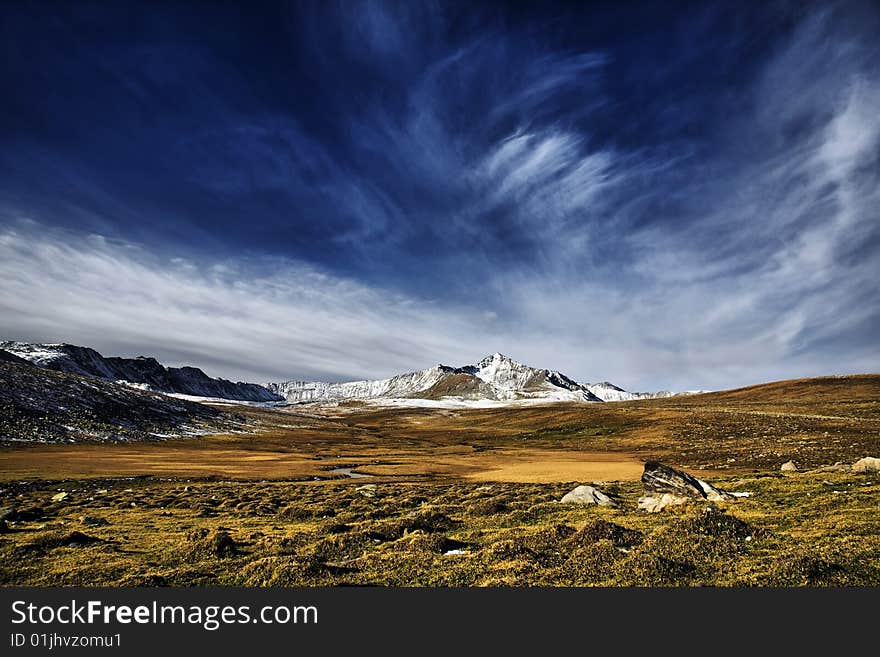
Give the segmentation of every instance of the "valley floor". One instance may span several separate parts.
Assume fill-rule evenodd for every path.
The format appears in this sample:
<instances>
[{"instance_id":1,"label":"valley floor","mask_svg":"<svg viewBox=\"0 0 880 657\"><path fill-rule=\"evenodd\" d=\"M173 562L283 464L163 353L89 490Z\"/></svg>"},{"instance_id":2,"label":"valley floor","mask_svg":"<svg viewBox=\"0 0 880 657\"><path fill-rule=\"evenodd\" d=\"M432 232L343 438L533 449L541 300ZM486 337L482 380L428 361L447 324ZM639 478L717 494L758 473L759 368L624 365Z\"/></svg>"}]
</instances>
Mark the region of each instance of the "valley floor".
<instances>
[{"instance_id":1,"label":"valley floor","mask_svg":"<svg viewBox=\"0 0 880 657\"><path fill-rule=\"evenodd\" d=\"M378 409L354 404L337 408L239 409L248 432L145 443L4 446L0 453L0 584L7 585L592 585L880 585L880 474L822 470L826 466L880 453L880 376L804 380L686 398L607 404L568 404L500 409ZM751 495L718 503L693 503L651 515L637 510L642 464L651 458L687 470L719 487ZM619 508L559 504L561 497L578 484L594 482L619 501ZM781 474L779 465L793 459L800 471Z\"/></svg>"}]
</instances>

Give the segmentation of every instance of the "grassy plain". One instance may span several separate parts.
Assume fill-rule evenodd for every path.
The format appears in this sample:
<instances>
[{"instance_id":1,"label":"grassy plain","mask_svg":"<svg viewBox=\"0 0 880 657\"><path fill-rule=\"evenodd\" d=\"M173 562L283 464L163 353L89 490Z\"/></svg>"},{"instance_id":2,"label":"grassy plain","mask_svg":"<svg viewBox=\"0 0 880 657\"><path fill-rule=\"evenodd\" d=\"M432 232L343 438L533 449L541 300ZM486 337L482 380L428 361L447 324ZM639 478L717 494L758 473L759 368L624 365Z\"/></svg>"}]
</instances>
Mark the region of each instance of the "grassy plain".
<instances>
[{"instance_id":1,"label":"grassy plain","mask_svg":"<svg viewBox=\"0 0 880 657\"><path fill-rule=\"evenodd\" d=\"M699 396L610 404L565 404L466 410L344 406L332 409L292 407L282 411L235 409L247 417L250 432L150 443L41 445L0 449L0 507L10 510L0 537L0 584L73 585L697 585L880 585L880 474L821 471L822 466L880 455L880 375L863 375L792 381ZM699 502L655 515L636 511L642 463L650 458L691 471L725 489L751 493L750 497L708 505ZM580 507L557 503L575 484L595 482L620 502L617 508ZM780 464L793 459L801 472L782 475ZM342 467L372 477L352 479L334 472Z\"/></svg>"}]
</instances>

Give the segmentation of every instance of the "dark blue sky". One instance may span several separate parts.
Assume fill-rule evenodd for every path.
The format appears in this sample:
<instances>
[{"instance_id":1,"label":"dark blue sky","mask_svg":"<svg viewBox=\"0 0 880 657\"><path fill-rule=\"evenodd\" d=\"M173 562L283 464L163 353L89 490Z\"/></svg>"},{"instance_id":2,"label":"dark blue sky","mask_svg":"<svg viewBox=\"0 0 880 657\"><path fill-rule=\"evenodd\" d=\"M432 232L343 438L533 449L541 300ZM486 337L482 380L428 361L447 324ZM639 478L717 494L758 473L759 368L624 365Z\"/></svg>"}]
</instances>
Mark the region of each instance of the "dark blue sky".
<instances>
[{"instance_id":1,"label":"dark blue sky","mask_svg":"<svg viewBox=\"0 0 880 657\"><path fill-rule=\"evenodd\" d=\"M499 349L531 364L556 368L583 380L610 379L626 387L721 387L790 376L879 369L880 191L880 11L874 3L422 3L414 2L194 3L14 3L0 7L0 268L0 332L13 339L82 341L112 353L150 353L231 377L332 379L385 375L442 361L457 364Z\"/></svg>"}]
</instances>

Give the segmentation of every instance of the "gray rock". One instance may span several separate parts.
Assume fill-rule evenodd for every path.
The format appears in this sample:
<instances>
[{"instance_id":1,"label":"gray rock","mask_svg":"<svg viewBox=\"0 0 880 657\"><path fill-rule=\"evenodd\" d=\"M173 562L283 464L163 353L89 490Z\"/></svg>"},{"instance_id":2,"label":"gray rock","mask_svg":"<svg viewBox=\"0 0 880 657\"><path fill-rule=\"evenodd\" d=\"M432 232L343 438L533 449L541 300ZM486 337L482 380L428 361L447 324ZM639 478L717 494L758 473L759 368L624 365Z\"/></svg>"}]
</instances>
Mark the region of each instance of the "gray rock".
<instances>
[{"instance_id":1,"label":"gray rock","mask_svg":"<svg viewBox=\"0 0 880 657\"><path fill-rule=\"evenodd\" d=\"M617 506L616 502L594 487L585 485L580 485L568 493L561 499L561 503L568 504L595 504L603 506Z\"/></svg>"},{"instance_id":2,"label":"gray rock","mask_svg":"<svg viewBox=\"0 0 880 657\"><path fill-rule=\"evenodd\" d=\"M880 472L880 458L872 457L864 457L853 464L852 471L858 473L875 473Z\"/></svg>"},{"instance_id":3,"label":"gray rock","mask_svg":"<svg viewBox=\"0 0 880 657\"><path fill-rule=\"evenodd\" d=\"M791 459L789 461L783 464L780 469L783 472L796 472L798 469L795 463Z\"/></svg>"},{"instance_id":4,"label":"gray rock","mask_svg":"<svg viewBox=\"0 0 880 657\"><path fill-rule=\"evenodd\" d=\"M645 489L645 497L661 497L665 492L677 497L715 501L734 499L734 496L703 481L686 472L664 465L658 462L646 462L641 480Z\"/></svg>"},{"instance_id":5,"label":"gray rock","mask_svg":"<svg viewBox=\"0 0 880 657\"><path fill-rule=\"evenodd\" d=\"M14 521L17 519L18 513L16 509L12 507L8 507L6 508L0 508L0 520L5 521Z\"/></svg>"},{"instance_id":6,"label":"gray rock","mask_svg":"<svg viewBox=\"0 0 880 657\"><path fill-rule=\"evenodd\" d=\"M815 472L823 473L824 472L848 472L852 469L850 465L841 462L837 462L832 465L823 466L815 470Z\"/></svg>"},{"instance_id":7,"label":"gray rock","mask_svg":"<svg viewBox=\"0 0 880 657\"><path fill-rule=\"evenodd\" d=\"M85 515L80 518L82 524L93 526L105 526L110 524L105 518L101 517Z\"/></svg>"},{"instance_id":8,"label":"gray rock","mask_svg":"<svg viewBox=\"0 0 880 657\"><path fill-rule=\"evenodd\" d=\"M364 496L369 498L373 498L376 496L376 492L377 486L374 484L367 484L356 487L355 489L358 493Z\"/></svg>"},{"instance_id":9,"label":"gray rock","mask_svg":"<svg viewBox=\"0 0 880 657\"><path fill-rule=\"evenodd\" d=\"M645 495L638 499L638 509L652 513L661 512L665 507L685 504L693 498L687 496L677 495L670 493L661 493L663 494Z\"/></svg>"}]
</instances>

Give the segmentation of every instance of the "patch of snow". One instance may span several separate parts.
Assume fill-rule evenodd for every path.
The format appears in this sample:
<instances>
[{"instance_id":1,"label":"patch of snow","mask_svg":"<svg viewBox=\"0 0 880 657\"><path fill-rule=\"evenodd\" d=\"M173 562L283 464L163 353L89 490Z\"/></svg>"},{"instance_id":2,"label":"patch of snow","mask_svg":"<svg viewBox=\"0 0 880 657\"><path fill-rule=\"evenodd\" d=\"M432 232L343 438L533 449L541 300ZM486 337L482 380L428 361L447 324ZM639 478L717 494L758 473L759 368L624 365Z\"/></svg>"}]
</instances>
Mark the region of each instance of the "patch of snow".
<instances>
[{"instance_id":1,"label":"patch of snow","mask_svg":"<svg viewBox=\"0 0 880 657\"><path fill-rule=\"evenodd\" d=\"M235 406L237 405L246 406L268 408L288 405L288 402L262 402L239 400L233 400L224 398L212 397L207 397L177 393L160 393L166 396L193 402L206 403ZM137 387L141 384L133 384L133 388ZM127 382L124 382L128 385L132 385Z\"/></svg>"}]
</instances>

